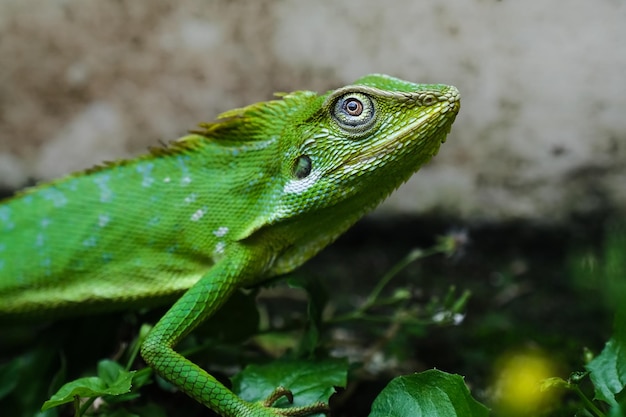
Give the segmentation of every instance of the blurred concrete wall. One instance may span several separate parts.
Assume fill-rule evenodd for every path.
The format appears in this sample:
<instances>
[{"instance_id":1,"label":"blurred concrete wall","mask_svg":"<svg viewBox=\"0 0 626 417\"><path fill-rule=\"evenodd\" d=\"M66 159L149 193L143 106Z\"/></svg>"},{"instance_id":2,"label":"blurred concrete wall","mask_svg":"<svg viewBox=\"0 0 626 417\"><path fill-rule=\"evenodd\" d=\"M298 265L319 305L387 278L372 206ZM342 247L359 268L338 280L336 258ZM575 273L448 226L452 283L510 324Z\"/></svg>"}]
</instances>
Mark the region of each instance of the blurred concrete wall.
<instances>
[{"instance_id":1,"label":"blurred concrete wall","mask_svg":"<svg viewBox=\"0 0 626 417\"><path fill-rule=\"evenodd\" d=\"M375 1L321 0L245 1L220 0L162 1L3 0L0 4L0 185L17 187L29 178L46 179L99 162L141 153L149 145L176 138L200 121L208 121L221 111L269 98L274 91L305 89L323 91L343 85L368 72L383 72L418 82L454 83L462 92L462 110L448 141L437 157L384 205L382 211L441 212L468 219L530 218L551 221L605 209L626 209L626 2L614 0L524 1L469 0Z\"/></svg>"}]
</instances>

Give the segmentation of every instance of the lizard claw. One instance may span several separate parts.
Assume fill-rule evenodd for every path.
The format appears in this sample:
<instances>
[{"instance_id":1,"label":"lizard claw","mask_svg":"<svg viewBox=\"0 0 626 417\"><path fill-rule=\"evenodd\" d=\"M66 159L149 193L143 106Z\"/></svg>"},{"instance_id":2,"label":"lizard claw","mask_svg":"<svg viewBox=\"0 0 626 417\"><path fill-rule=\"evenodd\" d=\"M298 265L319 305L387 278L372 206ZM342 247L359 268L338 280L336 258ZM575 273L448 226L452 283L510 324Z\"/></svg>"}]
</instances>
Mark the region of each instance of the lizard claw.
<instances>
[{"instance_id":1,"label":"lizard claw","mask_svg":"<svg viewBox=\"0 0 626 417\"><path fill-rule=\"evenodd\" d=\"M293 395L291 391L286 388L282 386L278 386L263 402L264 407L271 407L278 399L282 397L286 397L289 403L293 403Z\"/></svg>"},{"instance_id":2,"label":"lizard claw","mask_svg":"<svg viewBox=\"0 0 626 417\"><path fill-rule=\"evenodd\" d=\"M327 404L322 402L318 402L305 406L285 408L272 408L278 415L288 417L301 417L313 414L320 413L329 414L330 410ZM286 397L289 402L293 404L293 396L292 392L283 386L278 386L262 403L263 406L268 408L272 407L275 402L282 397Z\"/></svg>"}]
</instances>

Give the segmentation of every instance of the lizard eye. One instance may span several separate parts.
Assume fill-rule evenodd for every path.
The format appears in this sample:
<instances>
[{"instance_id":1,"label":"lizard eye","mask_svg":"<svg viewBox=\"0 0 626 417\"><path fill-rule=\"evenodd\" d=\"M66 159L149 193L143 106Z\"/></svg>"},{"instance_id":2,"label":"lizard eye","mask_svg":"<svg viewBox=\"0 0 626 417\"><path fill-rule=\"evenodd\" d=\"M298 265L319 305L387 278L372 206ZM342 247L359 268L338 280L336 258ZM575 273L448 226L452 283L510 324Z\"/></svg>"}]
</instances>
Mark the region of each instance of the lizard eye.
<instances>
[{"instance_id":1,"label":"lizard eye","mask_svg":"<svg viewBox=\"0 0 626 417\"><path fill-rule=\"evenodd\" d=\"M298 179L302 179L306 177L310 174L312 167L311 159L307 155L303 155L299 157L295 161L292 172L294 176Z\"/></svg>"},{"instance_id":2,"label":"lizard eye","mask_svg":"<svg viewBox=\"0 0 626 417\"><path fill-rule=\"evenodd\" d=\"M350 131L361 132L367 129L374 122L375 118L376 109L371 98L365 94L354 92L338 97L332 110L333 116L337 123L343 128Z\"/></svg>"}]
</instances>

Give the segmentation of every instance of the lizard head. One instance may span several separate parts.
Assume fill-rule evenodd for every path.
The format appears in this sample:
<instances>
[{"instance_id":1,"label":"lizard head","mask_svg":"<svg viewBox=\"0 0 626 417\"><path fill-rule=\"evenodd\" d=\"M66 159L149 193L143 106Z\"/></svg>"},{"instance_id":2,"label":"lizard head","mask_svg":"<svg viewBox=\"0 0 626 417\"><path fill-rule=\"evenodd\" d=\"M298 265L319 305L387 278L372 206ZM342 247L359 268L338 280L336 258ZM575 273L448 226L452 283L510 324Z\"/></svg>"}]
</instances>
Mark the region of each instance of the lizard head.
<instances>
[{"instance_id":1,"label":"lizard head","mask_svg":"<svg viewBox=\"0 0 626 417\"><path fill-rule=\"evenodd\" d=\"M356 219L378 204L436 154L444 141L459 110L461 96L455 87L444 85L414 84L384 75L369 75L348 86L332 91L321 97L316 107L301 120L289 124L282 145L283 164L282 173L283 182L278 206L274 208L272 222L290 218L309 212L313 213L330 212L331 216Z\"/></svg>"}]
</instances>

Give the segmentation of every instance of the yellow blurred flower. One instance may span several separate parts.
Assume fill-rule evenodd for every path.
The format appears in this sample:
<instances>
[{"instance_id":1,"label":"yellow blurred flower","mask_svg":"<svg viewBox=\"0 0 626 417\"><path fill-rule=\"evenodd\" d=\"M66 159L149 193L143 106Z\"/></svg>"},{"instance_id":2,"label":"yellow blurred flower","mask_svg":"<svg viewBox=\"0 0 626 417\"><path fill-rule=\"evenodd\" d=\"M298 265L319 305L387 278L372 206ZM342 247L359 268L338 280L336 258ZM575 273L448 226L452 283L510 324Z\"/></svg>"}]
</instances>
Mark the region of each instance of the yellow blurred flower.
<instances>
[{"instance_id":1,"label":"yellow blurred flower","mask_svg":"<svg viewBox=\"0 0 626 417\"><path fill-rule=\"evenodd\" d=\"M554 390L540 390L542 381L555 375L554 366L548 358L538 352L518 352L503 356L500 360L496 362L498 368L494 383L494 407L498 415L507 416L524 416L529 415L543 404L549 402L554 394Z\"/></svg>"}]
</instances>

